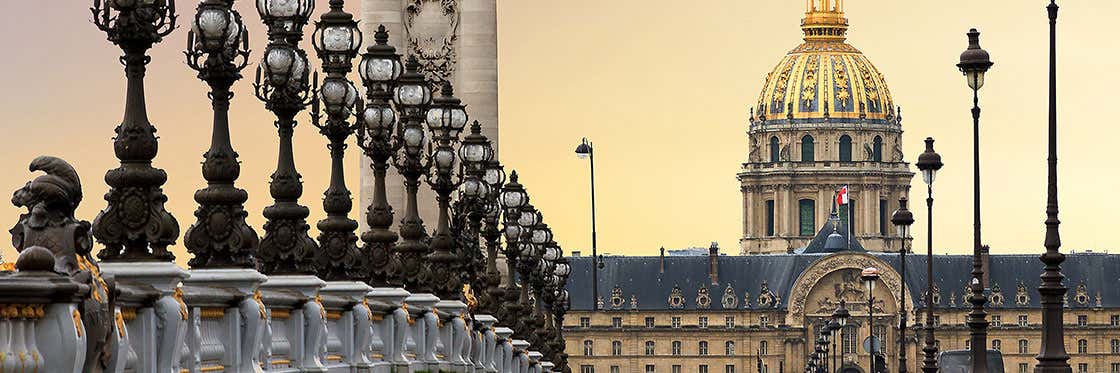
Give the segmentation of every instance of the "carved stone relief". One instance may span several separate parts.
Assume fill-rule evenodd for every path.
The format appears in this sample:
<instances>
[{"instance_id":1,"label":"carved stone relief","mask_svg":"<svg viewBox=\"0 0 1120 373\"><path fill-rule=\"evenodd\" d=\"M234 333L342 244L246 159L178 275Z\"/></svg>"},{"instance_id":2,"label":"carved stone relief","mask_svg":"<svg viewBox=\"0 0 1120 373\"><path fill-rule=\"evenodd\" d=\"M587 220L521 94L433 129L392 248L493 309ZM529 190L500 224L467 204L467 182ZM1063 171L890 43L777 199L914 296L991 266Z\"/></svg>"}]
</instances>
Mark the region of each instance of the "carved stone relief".
<instances>
[{"instance_id":1,"label":"carved stone relief","mask_svg":"<svg viewBox=\"0 0 1120 373\"><path fill-rule=\"evenodd\" d=\"M458 0L410 0L405 8L406 19L404 23L408 53L418 58L421 64L421 70L427 79L436 87L440 87L442 82L451 80L454 73L457 60L456 45L458 37L461 11Z\"/></svg>"}]
</instances>

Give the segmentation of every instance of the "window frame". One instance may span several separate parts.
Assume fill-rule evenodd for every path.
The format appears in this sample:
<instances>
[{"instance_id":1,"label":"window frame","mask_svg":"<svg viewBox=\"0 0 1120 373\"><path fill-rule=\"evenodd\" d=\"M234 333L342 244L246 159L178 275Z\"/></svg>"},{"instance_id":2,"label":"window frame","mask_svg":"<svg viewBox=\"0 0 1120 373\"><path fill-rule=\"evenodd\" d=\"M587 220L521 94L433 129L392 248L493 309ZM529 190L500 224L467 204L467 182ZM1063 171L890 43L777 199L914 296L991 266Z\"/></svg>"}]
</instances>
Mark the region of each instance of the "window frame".
<instances>
[{"instance_id":1,"label":"window frame","mask_svg":"<svg viewBox=\"0 0 1120 373\"><path fill-rule=\"evenodd\" d=\"M623 354L622 342L620 341L614 340L616 341L612 341L612 351L612 356L622 356Z\"/></svg>"},{"instance_id":2,"label":"window frame","mask_svg":"<svg viewBox=\"0 0 1120 373\"><path fill-rule=\"evenodd\" d=\"M852 150L853 140L851 136L844 134L838 140L838 162L853 162L852 154Z\"/></svg>"},{"instance_id":3,"label":"window frame","mask_svg":"<svg viewBox=\"0 0 1120 373\"><path fill-rule=\"evenodd\" d=\"M815 220L816 218L816 200L810 198L798 199L798 216L799 236L814 236L817 232Z\"/></svg>"},{"instance_id":4,"label":"window frame","mask_svg":"<svg viewBox=\"0 0 1120 373\"><path fill-rule=\"evenodd\" d=\"M701 356L708 356L709 354L709 345L707 341L699 341L698 344L698 355Z\"/></svg>"},{"instance_id":5,"label":"window frame","mask_svg":"<svg viewBox=\"0 0 1120 373\"><path fill-rule=\"evenodd\" d=\"M595 356L594 353L594 341L589 339L583 341L583 356Z\"/></svg>"},{"instance_id":6,"label":"window frame","mask_svg":"<svg viewBox=\"0 0 1120 373\"><path fill-rule=\"evenodd\" d=\"M656 353L656 345L655 341L649 340L648 340L644 342L644 352L645 356L654 356Z\"/></svg>"},{"instance_id":7,"label":"window frame","mask_svg":"<svg viewBox=\"0 0 1120 373\"><path fill-rule=\"evenodd\" d=\"M814 139L811 135L807 134L801 138L801 162L815 162L815 143Z\"/></svg>"}]
</instances>

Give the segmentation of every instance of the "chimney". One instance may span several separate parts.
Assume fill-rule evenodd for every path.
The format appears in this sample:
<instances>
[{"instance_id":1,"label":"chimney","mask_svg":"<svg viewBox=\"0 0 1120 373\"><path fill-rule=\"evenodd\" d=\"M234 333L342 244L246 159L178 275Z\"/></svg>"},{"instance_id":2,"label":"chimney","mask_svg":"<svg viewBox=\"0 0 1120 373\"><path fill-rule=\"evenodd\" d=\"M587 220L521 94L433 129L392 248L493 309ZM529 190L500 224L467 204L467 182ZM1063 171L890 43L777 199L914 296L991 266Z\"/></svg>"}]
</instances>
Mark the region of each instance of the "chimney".
<instances>
[{"instance_id":1,"label":"chimney","mask_svg":"<svg viewBox=\"0 0 1120 373\"><path fill-rule=\"evenodd\" d=\"M666 248L662 247L660 248L659 267L660 273L664 274L665 270L665 249Z\"/></svg>"},{"instance_id":2,"label":"chimney","mask_svg":"<svg viewBox=\"0 0 1120 373\"><path fill-rule=\"evenodd\" d=\"M709 275L712 285L719 285L718 276L718 266L719 248L717 242L712 242L709 251Z\"/></svg>"}]
</instances>

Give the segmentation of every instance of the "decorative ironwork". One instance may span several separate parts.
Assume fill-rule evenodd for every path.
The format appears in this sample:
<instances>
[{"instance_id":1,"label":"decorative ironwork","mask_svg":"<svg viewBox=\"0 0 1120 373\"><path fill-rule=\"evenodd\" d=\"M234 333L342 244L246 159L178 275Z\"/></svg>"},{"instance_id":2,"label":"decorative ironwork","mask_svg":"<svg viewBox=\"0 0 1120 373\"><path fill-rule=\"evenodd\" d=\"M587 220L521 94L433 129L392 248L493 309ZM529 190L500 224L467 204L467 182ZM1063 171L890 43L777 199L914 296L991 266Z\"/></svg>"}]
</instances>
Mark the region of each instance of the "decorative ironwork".
<instances>
[{"instance_id":1,"label":"decorative ironwork","mask_svg":"<svg viewBox=\"0 0 1120 373\"><path fill-rule=\"evenodd\" d=\"M404 216L399 225L400 241L396 243L395 249L401 260L402 284L411 291L422 293L432 291L429 286L431 273L425 264L424 256L429 252L428 235L418 211L417 196L421 176L428 174L430 167L430 161L423 158L423 152L429 143L422 124L427 106L431 99L431 91L418 70L419 64L413 56L405 65L405 70L394 89L394 100L401 112L401 122L397 129L397 135L401 142L401 151L394 153L394 163L404 180L407 196Z\"/></svg>"},{"instance_id":2,"label":"decorative ironwork","mask_svg":"<svg viewBox=\"0 0 1120 373\"><path fill-rule=\"evenodd\" d=\"M241 171L237 153L231 145L228 112L233 93L230 89L234 83L242 78L240 71L248 64L248 33L243 24L239 13L232 9L232 3L220 0L208 0L199 4L188 37L186 54L187 65L198 72L198 78L206 82L212 90L208 94L214 110L211 146L204 156L202 174L209 184L195 193L195 199L199 206L195 213L196 223L187 229L184 240L187 251L195 255L188 263L194 268L231 267L255 268L257 264L255 256L259 241L258 234L244 221L248 214L243 205L248 198L247 192L234 186Z\"/></svg>"},{"instance_id":3,"label":"decorative ironwork","mask_svg":"<svg viewBox=\"0 0 1120 373\"><path fill-rule=\"evenodd\" d=\"M164 207L167 198L162 189L167 177L163 170L152 167L151 163L158 152L156 130L147 117L144 90L145 67L150 61L147 51L175 29L177 17L173 2L161 1L137 1L131 2L94 0L91 10L94 24L108 36L108 40L121 48L124 53L120 60L125 67L127 86L124 118L115 130L114 151L121 166L106 173L105 181L111 187L105 196L108 205L93 221L93 234L104 247L97 255L103 260L142 260L173 261L175 256L166 249L180 236L178 222Z\"/></svg>"},{"instance_id":4,"label":"decorative ironwork","mask_svg":"<svg viewBox=\"0 0 1120 373\"><path fill-rule=\"evenodd\" d=\"M254 85L256 97L265 103L265 107L275 115L279 139L278 165L271 177L270 191L274 204L265 208L264 215L267 220L264 226L265 234L260 244L259 253L262 271L268 274L280 274L315 273L314 256L319 247L308 234L310 226L305 222L310 210L297 202L303 193L301 178L295 166L292 139L296 123L295 117L308 105L312 103L317 93L314 89L318 84L318 75L309 81L309 71L306 53L298 47L312 7L303 6L293 14L280 16L270 14L269 9L261 9L262 2L258 2L258 10L269 29L270 42L258 67Z\"/></svg>"}]
</instances>

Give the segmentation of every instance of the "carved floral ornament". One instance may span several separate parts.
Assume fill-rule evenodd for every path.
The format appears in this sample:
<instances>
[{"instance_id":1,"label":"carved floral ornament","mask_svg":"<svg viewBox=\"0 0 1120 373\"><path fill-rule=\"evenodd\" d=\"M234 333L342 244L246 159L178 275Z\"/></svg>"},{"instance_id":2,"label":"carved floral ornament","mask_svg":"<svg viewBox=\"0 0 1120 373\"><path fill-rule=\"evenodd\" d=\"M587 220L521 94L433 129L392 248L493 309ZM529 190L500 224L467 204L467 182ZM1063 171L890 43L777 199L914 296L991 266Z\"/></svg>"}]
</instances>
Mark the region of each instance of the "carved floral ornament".
<instances>
[{"instance_id":1,"label":"carved floral ornament","mask_svg":"<svg viewBox=\"0 0 1120 373\"><path fill-rule=\"evenodd\" d=\"M997 283L992 283L991 289L991 293L989 296L989 302L994 306L1002 306L1004 302L1004 297L1002 293L1001 289Z\"/></svg>"},{"instance_id":2,"label":"carved floral ornament","mask_svg":"<svg viewBox=\"0 0 1120 373\"><path fill-rule=\"evenodd\" d=\"M901 279L898 273L887 263L871 255L864 253L840 253L827 256L818 260L808 267L798 278L791 288L788 304L787 324L793 326L803 325L807 299L811 291L819 281L832 272L850 269L860 270L870 267L880 268L881 273L881 281L895 298L901 293ZM914 308L913 297L907 295L904 307L906 312L912 312Z\"/></svg>"},{"instance_id":3,"label":"carved floral ornament","mask_svg":"<svg viewBox=\"0 0 1120 373\"><path fill-rule=\"evenodd\" d=\"M459 0L408 0L405 8L406 18L404 24L408 51L410 55L415 55L421 63L421 69L427 80L437 87L444 81L450 81L454 73L457 60L456 46L459 32L460 12Z\"/></svg>"},{"instance_id":4,"label":"carved floral ornament","mask_svg":"<svg viewBox=\"0 0 1120 373\"><path fill-rule=\"evenodd\" d=\"M1024 306L1028 305L1030 301L1030 297L1025 284L1023 281L1019 281L1017 286L1016 297L1016 304L1020 306Z\"/></svg>"},{"instance_id":5,"label":"carved floral ornament","mask_svg":"<svg viewBox=\"0 0 1120 373\"><path fill-rule=\"evenodd\" d=\"M1075 290L1075 300L1079 305L1084 306L1088 306L1090 299L1085 282L1081 280Z\"/></svg>"}]
</instances>

